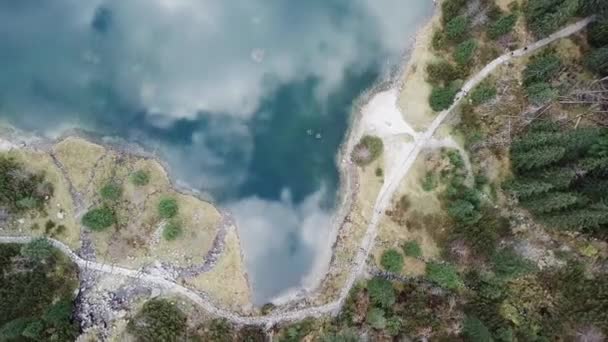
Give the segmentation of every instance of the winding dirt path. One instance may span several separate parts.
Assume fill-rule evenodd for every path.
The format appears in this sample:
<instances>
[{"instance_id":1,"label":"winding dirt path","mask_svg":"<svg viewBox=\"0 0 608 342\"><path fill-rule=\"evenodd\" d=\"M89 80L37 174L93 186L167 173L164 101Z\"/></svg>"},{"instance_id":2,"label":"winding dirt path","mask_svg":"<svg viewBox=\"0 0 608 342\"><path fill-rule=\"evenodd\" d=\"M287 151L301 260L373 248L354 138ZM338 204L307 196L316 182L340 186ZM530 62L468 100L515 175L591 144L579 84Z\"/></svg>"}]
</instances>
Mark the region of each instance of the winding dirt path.
<instances>
[{"instance_id":1,"label":"winding dirt path","mask_svg":"<svg viewBox=\"0 0 608 342\"><path fill-rule=\"evenodd\" d=\"M469 92L499 66L512 59L526 55L543 47L558 39L566 37L581 30L591 22L594 18L587 18L568 26L557 32L524 48L503 55L497 58L468 80L456 96L454 102L450 108L442 112L435 118L426 131L417 135L412 149L398 158L396 170L385 181L380 191L375 204L373 214L357 255L344 285L337 300L320 306L298 309L286 312L276 312L265 316L251 317L243 316L217 307L208 300L205 294L195 292L161 276L116 266L83 259L71 250L68 246L57 240L49 239L52 244L64 253L82 269L134 278L153 284L169 292L187 297L212 315L218 317L224 318L238 325L254 325L270 327L279 323L296 321L311 317L317 317L337 314L343 305L352 287L363 271L369 254L376 238L379 222L383 213L388 207L393 196L401 181L407 174L421 151L431 140L437 130L455 108ZM27 243L34 238L28 237L0 237L0 243Z\"/></svg>"}]
</instances>

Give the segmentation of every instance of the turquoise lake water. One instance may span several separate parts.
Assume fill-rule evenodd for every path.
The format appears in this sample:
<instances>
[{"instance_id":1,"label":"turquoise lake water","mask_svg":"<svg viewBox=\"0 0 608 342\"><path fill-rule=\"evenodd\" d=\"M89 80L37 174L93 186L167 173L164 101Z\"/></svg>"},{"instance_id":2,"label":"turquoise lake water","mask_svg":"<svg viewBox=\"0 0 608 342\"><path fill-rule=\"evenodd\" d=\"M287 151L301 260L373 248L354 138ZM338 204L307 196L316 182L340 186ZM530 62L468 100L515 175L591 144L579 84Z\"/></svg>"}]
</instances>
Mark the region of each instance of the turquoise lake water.
<instances>
[{"instance_id":1,"label":"turquoise lake water","mask_svg":"<svg viewBox=\"0 0 608 342\"><path fill-rule=\"evenodd\" d=\"M298 1L276 0L45 0L0 0L0 116L21 129L52 135L76 126L104 136L118 136L157 151L167 160L174 175L188 185L212 195L220 205L232 211L238 223L255 302L261 304L291 288L301 286L327 243L330 217L334 209L339 178L334 158L346 132L352 102L391 68L398 65L416 30L432 12L431 0L320 0Z\"/></svg>"}]
</instances>

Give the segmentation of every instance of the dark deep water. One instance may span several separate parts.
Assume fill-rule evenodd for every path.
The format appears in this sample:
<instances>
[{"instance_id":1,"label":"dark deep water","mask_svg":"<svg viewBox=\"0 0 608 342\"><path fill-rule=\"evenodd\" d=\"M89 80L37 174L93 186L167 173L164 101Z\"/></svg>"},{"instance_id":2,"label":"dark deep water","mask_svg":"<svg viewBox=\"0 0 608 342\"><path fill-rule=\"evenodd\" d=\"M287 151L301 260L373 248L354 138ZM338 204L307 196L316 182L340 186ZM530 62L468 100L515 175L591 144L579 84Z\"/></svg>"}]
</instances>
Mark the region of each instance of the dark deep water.
<instances>
[{"instance_id":1,"label":"dark deep water","mask_svg":"<svg viewBox=\"0 0 608 342\"><path fill-rule=\"evenodd\" d=\"M0 115L3 120L20 128L51 135L76 126L104 135L117 136L160 151L171 166L174 175L191 186L211 194L222 205L232 210L238 222L256 303L262 303L292 287L300 286L320 252L327 244L328 222L334 206L339 177L334 158L347 128L350 109L355 98L376 82L387 66L397 64L412 35L431 12L431 0L320 0L306 1L266 0L230 1L208 0L0 0Z\"/></svg>"}]
</instances>

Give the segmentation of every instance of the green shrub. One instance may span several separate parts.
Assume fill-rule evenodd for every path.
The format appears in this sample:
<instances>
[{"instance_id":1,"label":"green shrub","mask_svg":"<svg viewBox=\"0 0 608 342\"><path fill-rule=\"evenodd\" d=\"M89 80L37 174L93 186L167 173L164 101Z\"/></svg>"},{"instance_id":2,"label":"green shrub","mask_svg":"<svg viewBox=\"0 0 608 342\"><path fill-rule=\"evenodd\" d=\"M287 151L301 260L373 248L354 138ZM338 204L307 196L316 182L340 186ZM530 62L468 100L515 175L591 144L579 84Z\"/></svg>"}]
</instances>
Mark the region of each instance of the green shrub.
<instances>
[{"instance_id":1,"label":"green shrub","mask_svg":"<svg viewBox=\"0 0 608 342\"><path fill-rule=\"evenodd\" d=\"M37 238L22 246L21 251L21 255L31 260L38 261L42 261L48 259L53 253L53 248L50 242L45 238Z\"/></svg>"},{"instance_id":2,"label":"green shrub","mask_svg":"<svg viewBox=\"0 0 608 342\"><path fill-rule=\"evenodd\" d=\"M496 87L488 83L484 82L473 89L470 96L472 102L474 106L480 105L489 101L494 98L497 94Z\"/></svg>"},{"instance_id":3,"label":"green shrub","mask_svg":"<svg viewBox=\"0 0 608 342\"><path fill-rule=\"evenodd\" d=\"M371 301L375 305L386 308L390 308L395 302L396 298L394 289L390 281L379 277L375 277L368 281L367 286Z\"/></svg>"},{"instance_id":4,"label":"green shrub","mask_svg":"<svg viewBox=\"0 0 608 342\"><path fill-rule=\"evenodd\" d=\"M186 323L187 319L186 315L172 303L163 299L151 299L145 303L143 307L127 325L127 330L139 341L179 341L183 339L187 327Z\"/></svg>"},{"instance_id":5,"label":"green shrub","mask_svg":"<svg viewBox=\"0 0 608 342\"><path fill-rule=\"evenodd\" d=\"M492 258L495 273L499 278L509 280L529 273L535 270L534 263L524 259L518 255L511 249L503 249L496 252Z\"/></svg>"},{"instance_id":6,"label":"green shrub","mask_svg":"<svg viewBox=\"0 0 608 342\"><path fill-rule=\"evenodd\" d=\"M434 173L430 172L427 172L427 173L423 179L422 182L421 186L424 191L429 192L433 190L438 186L437 177Z\"/></svg>"},{"instance_id":7,"label":"green shrub","mask_svg":"<svg viewBox=\"0 0 608 342\"><path fill-rule=\"evenodd\" d=\"M28 324L21 334L25 337L31 339L35 340L39 340L44 330L44 326L42 322L38 320L32 322Z\"/></svg>"},{"instance_id":8,"label":"green shrub","mask_svg":"<svg viewBox=\"0 0 608 342\"><path fill-rule=\"evenodd\" d=\"M434 262L427 263L426 274L428 279L433 282L446 289L455 290L460 288L464 285L458 274L456 270L452 265L446 264L442 264Z\"/></svg>"},{"instance_id":9,"label":"green shrub","mask_svg":"<svg viewBox=\"0 0 608 342\"><path fill-rule=\"evenodd\" d=\"M472 225L478 222L481 218L481 213L478 207L473 203L465 199L457 199L449 203L447 211L450 216L458 222L467 225Z\"/></svg>"},{"instance_id":10,"label":"green shrub","mask_svg":"<svg viewBox=\"0 0 608 342\"><path fill-rule=\"evenodd\" d=\"M47 234L51 232L53 228L57 227L55 222L51 220L47 220L45 223L45 233Z\"/></svg>"},{"instance_id":11,"label":"green shrub","mask_svg":"<svg viewBox=\"0 0 608 342\"><path fill-rule=\"evenodd\" d=\"M120 185L114 182L109 182L104 185L100 190L100 194L103 199L109 201L116 201L120 199L122 195L122 189Z\"/></svg>"},{"instance_id":12,"label":"green shrub","mask_svg":"<svg viewBox=\"0 0 608 342\"><path fill-rule=\"evenodd\" d=\"M173 198L163 198L159 201L158 208L158 212L161 218L168 219L172 218L176 216L178 212L178 206L177 201Z\"/></svg>"},{"instance_id":13,"label":"green shrub","mask_svg":"<svg viewBox=\"0 0 608 342\"><path fill-rule=\"evenodd\" d=\"M71 263L69 259L60 254L53 251L48 241L41 239L36 239L25 245L11 244L0 244L0 297L2 301L0 308L0 341L75 341L78 334L78 326L72 322L73 303L74 293L78 290L77 267Z\"/></svg>"},{"instance_id":14,"label":"green shrub","mask_svg":"<svg viewBox=\"0 0 608 342\"><path fill-rule=\"evenodd\" d=\"M517 21L517 14L510 14L500 17L496 22L492 23L488 31L488 35L490 39L496 39L511 32L513 29Z\"/></svg>"},{"instance_id":15,"label":"green shrub","mask_svg":"<svg viewBox=\"0 0 608 342\"><path fill-rule=\"evenodd\" d=\"M230 323L225 319L214 319L207 323L206 323L204 329L199 329L199 334L196 336L202 341L232 341L234 336L233 335L233 329ZM297 328L298 324L295 325ZM200 332L202 330L202 335ZM287 341L292 341L288 339Z\"/></svg>"},{"instance_id":16,"label":"green shrub","mask_svg":"<svg viewBox=\"0 0 608 342\"><path fill-rule=\"evenodd\" d=\"M26 197L19 199L16 204L17 206L18 207L23 209L26 210L34 209L41 206L40 200L32 197Z\"/></svg>"},{"instance_id":17,"label":"green shrub","mask_svg":"<svg viewBox=\"0 0 608 342\"><path fill-rule=\"evenodd\" d=\"M468 36L469 26L469 19L465 16L458 16L448 22L445 27L445 33L448 40L457 43L462 41Z\"/></svg>"},{"instance_id":18,"label":"green shrub","mask_svg":"<svg viewBox=\"0 0 608 342\"><path fill-rule=\"evenodd\" d=\"M361 166L367 165L371 163L377 159L381 155L383 151L383 143L381 138L375 136L365 135L354 148L352 152L352 158L355 163Z\"/></svg>"},{"instance_id":19,"label":"green shrub","mask_svg":"<svg viewBox=\"0 0 608 342\"><path fill-rule=\"evenodd\" d=\"M597 48L600 48L608 45L608 17L604 18L601 18L590 24L589 28L587 32L587 39L590 45Z\"/></svg>"},{"instance_id":20,"label":"green shrub","mask_svg":"<svg viewBox=\"0 0 608 342\"><path fill-rule=\"evenodd\" d=\"M52 324L58 326L69 324L73 309L71 300L62 299L53 304L45 313L43 317L44 321Z\"/></svg>"},{"instance_id":21,"label":"green shrub","mask_svg":"<svg viewBox=\"0 0 608 342\"><path fill-rule=\"evenodd\" d=\"M493 342L492 334L486 326L478 319L474 317L467 316L464 321L463 334L468 337L468 341L477 342Z\"/></svg>"},{"instance_id":22,"label":"green shrub","mask_svg":"<svg viewBox=\"0 0 608 342\"><path fill-rule=\"evenodd\" d=\"M379 330L386 328L387 322L384 311L380 308L373 307L375 308L371 308L367 314L367 323L373 328Z\"/></svg>"},{"instance_id":23,"label":"green shrub","mask_svg":"<svg viewBox=\"0 0 608 342\"><path fill-rule=\"evenodd\" d=\"M375 174L378 177L383 177L383 169L379 167L377 169L376 167Z\"/></svg>"},{"instance_id":24,"label":"green shrub","mask_svg":"<svg viewBox=\"0 0 608 342\"><path fill-rule=\"evenodd\" d=\"M558 94L557 90L552 88L550 85L544 82L540 82L538 83L532 84L526 87L528 98L531 103L535 105L543 105L549 103L557 98Z\"/></svg>"},{"instance_id":25,"label":"green shrub","mask_svg":"<svg viewBox=\"0 0 608 342\"><path fill-rule=\"evenodd\" d=\"M166 240L171 241L172 241L178 238L182 233L182 227L180 222L174 219L168 222L165 226L163 230L163 236Z\"/></svg>"},{"instance_id":26,"label":"green shrub","mask_svg":"<svg viewBox=\"0 0 608 342\"><path fill-rule=\"evenodd\" d=\"M608 14L608 3L604 0L580 0L582 13L586 15L596 15L606 17Z\"/></svg>"},{"instance_id":27,"label":"green shrub","mask_svg":"<svg viewBox=\"0 0 608 342\"><path fill-rule=\"evenodd\" d=\"M422 250L418 242L414 240L411 240L404 243L403 248L404 254L409 257L418 258L422 257Z\"/></svg>"},{"instance_id":28,"label":"green shrub","mask_svg":"<svg viewBox=\"0 0 608 342\"><path fill-rule=\"evenodd\" d=\"M429 101L432 109L438 112L447 109L451 106L454 101L454 99L459 90L459 88L453 85L443 87L433 87L430 97Z\"/></svg>"},{"instance_id":29,"label":"green shrub","mask_svg":"<svg viewBox=\"0 0 608 342\"><path fill-rule=\"evenodd\" d=\"M466 4L466 0L447 0L442 2L442 20L444 24L449 22L453 19L458 16Z\"/></svg>"},{"instance_id":30,"label":"green shrub","mask_svg":"<svg viewBox=\"0 0 608 342\"><path fill-rule=\"evenodd\" d=\"M432 48L437 51L443 50L446 46L446 39L445 35L442 30L435 30L432 37L431 44Z\"/></svg>"},{"instance_id":31,"label":"green shrub","mask_svg":"<svg viewBox=\"0 0 608 342\"><path fill-rule=\"evenodd\" d=\"M550 82L558 73L562 64L560 58L555 54L551 53L538 56L531 59L523 73L524 83L526 85L542 82Z\"/></svg>"},{"instance_id":32,"label":"green shrub","mask_svg":"<svg viewBox=\"0 0 608 342\"><path fill-rule=\"evenodd\" d=\"M583 201L580 196L573 193L559 192L549 192L547 193L529 198L522 202L528 208L532 211L538 213L546 213L554 211L560 211L578 204L582 203Z\"/></svg>"},{"instance_id":33,"label":"green shrub","mask_svg":"<svg viewBox=\"0 0 608 342\"><path fill-rule=\"evenodd\" d=\"M29 323L28 319L22 318L17 318L3 325L0 329L0 341L18 341L22 337L22 333L27 327Z\"/></svg>"},{"instance_id":34,"label":"green shrub","mask_svg":"<svg viewBox=\"0 0 608 342\"><path fill-rule=\"evenodd\" d=\"M477 42L473 39L469 39L459 44L456 48L454 54L454 58L456 62L460 65L465 65L469 64L472 60L474 56L475 52L477 48Z\"/></svg>"},{"instance_id":35,"label":"green shrub","mask_svg":"<svg viewBox=\"0 0 608 342\"><path fill-rule=\"evenodd\" d=\"M53 186L44 180L44 174L40 173L34 173L24 168L24 166L13 158L2 155L0 158L0 206L8 209L13 212L20 212L32 209L42 209L46 196L53 196Z\"/></svg>"},{"instance_id":36,"label":"green shrub","mask_svg":"<svg viewBox=\"0 0 608 342\"><path fill-rule=\"evenodd\" d=\"M512 161L515 168L524 171L543 168L559 161L565 156L566 152L565 147L552 145L553 146L543 146L526 152L516 153L512 154Z\"/></svg>"},{"instance_id":37,"label":"green shrub","mask_svg":"<svg viewBox=\"0 0 608 342\"><path fill-rule=\"evenodd\" d=\"M546 193L551 190L554 189L554 185L548 182L542 180L526 178L519 178L515 180L505 184L505 189L509 190L516 194L519 199L524 199L534 195L538 195Z\"/></svg>"},{"instance_id":38,"label":"green shrub","mask_svg":"<svg viewBox=\"0 0 608 342\"><path fill-rule=\"evenodd\" d=\"M524 12L526 16L528 26L537 36L546 36L554 32L567 23L570 19L576 15L579 10L579 0L528 0Z\"/></svg>"},{"instance_id":39,"label":"green shrub","mask_svg":"<svg viewBox=\"0 0 608 342\"><path fill-rule=\"evenodd\" d=\"M426 69L427 73L427 80L431 83L435 85L448 84L460 78L460 72L451 64L447 61L443 59L429 64Z\"/></svg>"},{"instance_id":40,"label":"green shrub","mask_svg":"<svg viewBox=\"0 0 608 342\"><path fill-rule=\"evenodd\" d=\"M585 64L590 70L599 75L603 77L608 75L608 47L599 48L594 50L587 56L585 60Z\"/></svg>"},{"instance_id":41,"label":"green shrub","mask_svg":"<svg viewBox=\"0 0 608 342\"><path fill-rule=\"evenodd\" d=\"M384 251L381 257L381 264L383 268L390 272L400 273L402 269L404 262L403 257L399 251L393 249L389 249Z\"/></svg>"},{"instance_id":42,"label":"green shrub","mask_svg":"<svg viewBox=\"0 0 608 342\"><path fill-rule=\"evenodd\" d=\"M397 336L401 333L402 333L403 320L402 318L393 316L393 317L388 318L386 322L386 329L385 331L391 336Z\"/></svg>"},{"instance_id":43,"label":"green shrub","mask_svg":"<svg viewBox=\"0 0 608 342\"><path fill-rule=\"evenodd\" d=\"M130 177L131 183L137 186L144 186L148 184L150 180L150 176L148 171L142 170L138 170L134 172L133 172Z\"/></svg>"},{"instance_id":44,"label":"green shrub","mask_svg":"<svg viewBox=\"0 0 608 342\"><path fill-rule=\"evenodd\" d=\"M115 213L108 207L104 206L102 207L93 209L89 211L83 216L82 220L82 224L92 230L97 231L102 231L106 229L112 225L116 223Z\"/></svg>"}]
</instances>

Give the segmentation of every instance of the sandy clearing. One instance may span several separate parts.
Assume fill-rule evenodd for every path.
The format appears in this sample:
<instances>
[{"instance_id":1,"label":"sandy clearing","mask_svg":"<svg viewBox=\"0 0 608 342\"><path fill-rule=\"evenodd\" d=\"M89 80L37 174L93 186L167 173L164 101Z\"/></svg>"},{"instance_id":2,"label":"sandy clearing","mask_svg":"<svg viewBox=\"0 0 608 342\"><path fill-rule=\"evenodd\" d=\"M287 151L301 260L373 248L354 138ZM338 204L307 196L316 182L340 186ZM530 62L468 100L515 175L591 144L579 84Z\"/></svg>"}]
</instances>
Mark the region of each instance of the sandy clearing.
<instances>
[{"instance_id":1,"label":"sandy clearing","mask_svg":"<svg viewBox=\"0 0 608 342\"><path fill-rule=\"evenodd\" d=\"M376 93L365 106L361 109L361 122L359 126L359 136L366 134L374 135L382 138L384 145L384 173L386 178L390 178L395 173L398 166L398 155L407 154L413 149L414 143L420 135L405 121L404 116L398 106L398 91L395 87L388 90Z\"/></svg>"},{"instance_id":2,"label":"sandy clearing","mask_svg":"<svg viewBox=\"0 0 608 342\"><path fill-rule=\"evenodd\" d=\"M17 146L12 143L11 142L0 138L0 151L9 151L17 147Z\"/></svg>"}]
</instances>

